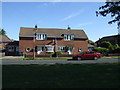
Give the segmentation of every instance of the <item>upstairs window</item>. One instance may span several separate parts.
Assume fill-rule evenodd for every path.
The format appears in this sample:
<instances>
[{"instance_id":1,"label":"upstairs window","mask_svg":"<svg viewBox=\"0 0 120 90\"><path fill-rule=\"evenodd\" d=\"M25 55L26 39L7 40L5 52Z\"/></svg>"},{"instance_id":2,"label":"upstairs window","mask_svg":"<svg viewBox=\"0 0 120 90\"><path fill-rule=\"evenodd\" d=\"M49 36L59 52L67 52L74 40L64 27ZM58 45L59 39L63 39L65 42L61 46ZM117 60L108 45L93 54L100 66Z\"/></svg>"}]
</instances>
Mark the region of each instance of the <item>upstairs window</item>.
<instances>
[{"instance_id":1,"label":"upstairs window","mask_svg":"<svg viewBox=\"0 0 120 90\"><path fill-rule=\"evenodd\" d=\"M74 40L74 35L72 34L64 34L64 39L65 41Z\"/></svg>"},{"instance_id":2,"label":"upstairs window","mask_svg":"<svg viewBox=\"0 0 120 90\"><path fill-rule=\"evenodd\" d=\"M37 33L36 36L36 40L47 40L47 34L41 33Z\"/></svg>"}]
</instances>

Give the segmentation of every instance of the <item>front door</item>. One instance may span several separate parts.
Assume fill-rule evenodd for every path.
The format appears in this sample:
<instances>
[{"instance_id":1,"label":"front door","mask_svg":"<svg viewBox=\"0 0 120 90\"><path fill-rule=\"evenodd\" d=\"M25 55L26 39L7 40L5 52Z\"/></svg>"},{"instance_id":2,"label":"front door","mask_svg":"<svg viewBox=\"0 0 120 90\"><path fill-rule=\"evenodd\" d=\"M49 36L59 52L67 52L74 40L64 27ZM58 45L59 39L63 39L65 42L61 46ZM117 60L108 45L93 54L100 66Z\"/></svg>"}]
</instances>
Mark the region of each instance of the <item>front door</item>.
<instances>
[{"instance_id":1,"label":"front door","mask_svg":"<svg viewBox=\"0 0 120 90\"><path fill-rule=\"evenodd\" d=\"M68 47L68 53L71 54L72 54L73 51L73 47Z\"/></svg>"},{"instance_id":2,"label":"front door","mask_svg":"<svg viewBox=\"0 0 120 90\"><path fill-rule=\"evenodd\" d=\"M42 47L37 47L37 52L38 56L43 50L42 49Z\"/></svg>"}]
</instances>

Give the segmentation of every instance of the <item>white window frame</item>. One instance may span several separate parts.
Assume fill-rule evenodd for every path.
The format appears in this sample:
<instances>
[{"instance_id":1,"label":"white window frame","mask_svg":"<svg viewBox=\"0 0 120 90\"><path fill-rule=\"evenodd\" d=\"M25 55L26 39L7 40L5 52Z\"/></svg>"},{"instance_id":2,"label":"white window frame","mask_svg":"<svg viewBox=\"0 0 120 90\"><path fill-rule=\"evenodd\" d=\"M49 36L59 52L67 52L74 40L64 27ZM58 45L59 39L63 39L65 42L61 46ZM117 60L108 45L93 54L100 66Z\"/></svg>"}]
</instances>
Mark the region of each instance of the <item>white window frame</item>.
<instances>
[{"instance_id":1,"label":"white window frame","mask_svg":"<svg viewBox=\"0 0 120 90\"><path fill-rule=\"evenodd\" d=\"M79 48L78 51L81 52L82 52L82 48Z\"/></svg>"},{"instance_id":2,"label":"white window frame","mask_svg":"<svg viewBox=\"0 0 120 90\"><path fill-rule=\"evenodd\" d=\"M36 33L36 40L47 40L47 34L43 33Z\"/></svg>"},{"instance_id":3,"label":"white window frame","mask_svg":"<svg viewBox=\"0 0 120 90\"><path fill-rule=\"evenodd\" d=\"M32 49L28 47L26 48L26 52L30 52L31 50ZM29 48L29 50L27 49Z\"/></svg>"},{"instance_id":4,"label":"white window frame","mask_svg":"<svg viewBox=\"0 0 120 90\"><path fill-rule=\"evenodd\" d=\"M74 35L72 34L64 34L64 40L67 41L74 40Z\"/></svg>"},{"instance_id":5,"label":"white window frame","mask_svg":"<svg viewBox=\"0 0 120 90\"><path fill-rule=\"evenodd\" d=\"M46 49L46 52L54 52L54 46L50 45L45 45Z\"/></svg>"}]
</instances>

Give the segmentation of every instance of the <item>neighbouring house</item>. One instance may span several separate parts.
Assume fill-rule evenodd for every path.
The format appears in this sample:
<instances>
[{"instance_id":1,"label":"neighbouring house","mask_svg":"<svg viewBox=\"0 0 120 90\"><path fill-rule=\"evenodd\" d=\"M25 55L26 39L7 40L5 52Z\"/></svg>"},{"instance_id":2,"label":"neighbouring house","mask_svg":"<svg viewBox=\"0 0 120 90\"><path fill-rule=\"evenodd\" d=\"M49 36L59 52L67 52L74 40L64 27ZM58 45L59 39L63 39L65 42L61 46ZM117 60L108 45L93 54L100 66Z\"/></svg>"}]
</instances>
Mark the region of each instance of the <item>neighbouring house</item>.
<instances>
[{"instance_id":1,"label":"neighbouring house","mask_svg":"<svg viewBox=\"0 0 120 90\"><path fill-rule=\"evenodd\" d=\"M25 55L29 57L31 56L32 58L34 54L37 57L48 56L52 53L54 53L58 51L62 51L62 56L68 56L73 54L77 54L83 51L88 51L88 38L86 34L83 30L78 30L72 29L69 27L66 29L61 29L45 28L38 28L36 25L35 28L22 27L20 28L19 39L20 49L19 47L20 52L25 54Z\"/></svg>"},{"instance_id":2,"label":"neighbouring house","mask_svg":"<svg viewBox=\"0 0 120 90\"><path fill-rule=\"evenodd\" d=\"M92 50L96 47L94 45L88 44L88 50L90 51L94 51Z\"/></svg>"},{"instance_id":3,"label":"neighbouring house","mask_svg":"<svg viewBox=\"0 0 120 90\"><path fill-rule=\"evenodd\" d=\"M13 41L6 35L0 35L0 51L3 53L5 53L6 47L6 45L10 43L11 42Z\"/></svg>"},{"instance_id":4,"label":"neighbouring house","mask_svg":"<svg viewBox=\"0 0 120 90\"><path fill-rule=\"evenodd\" d=\"M108 41L113 45L114 45L118 44L120 47L120 34L116 35L115 35L103 37L94 43L98 44L97 45L98 48L103 41Z\"/></svg>"},{"instance_id":5,"label":"neighbouring house","mask_svg":"<svg viewBox=\"0 0 120 90\"><path fill-rule=\"evenodd\" d=\"M19 41L15 41L8 43L6 46L5 56L19 56Z\"/></svg>"},{"instance_id":6,"label":"neighbouring house","mask_svg":"<svg viewBox=\"0 0 120 90\"><path fill-rule=\"evenodd\" d=\"M88 49L89 51L93 51L93 50L96 46L95 42L91 41L93 40L88 40Z\"/></svg>"}]
</instances>

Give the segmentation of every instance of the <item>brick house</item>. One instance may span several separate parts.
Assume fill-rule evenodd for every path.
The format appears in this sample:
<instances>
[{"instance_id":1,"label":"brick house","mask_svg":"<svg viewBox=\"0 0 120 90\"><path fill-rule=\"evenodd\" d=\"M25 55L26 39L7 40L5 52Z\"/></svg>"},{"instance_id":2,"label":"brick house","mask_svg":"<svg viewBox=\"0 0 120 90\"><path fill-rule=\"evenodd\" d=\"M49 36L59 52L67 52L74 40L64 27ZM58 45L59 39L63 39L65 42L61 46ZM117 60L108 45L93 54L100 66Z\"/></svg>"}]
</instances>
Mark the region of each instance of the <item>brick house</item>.
<instances>
[{"instance_id":1,"label":"brick house","mask_svg":"<svg viewBox=\"0 0 120 90\"><path fill-rule=\"evenodd\" d=\"M19 56L19 41L15 41L11 42L6 45L6 49L5 54L7 56Z\"/></svg>"},{"instance_id":2,"label":"brick house","mask_svg":"<svg viewBox=\"0 0 120 90\"><path fill-rule=\"evenodd\" d=\"M6 45L11 42L13 41L6 35L0 35L0 50L4 52L6 49Z\"/></svg>"},{"instance_id":3,"label":"brick house","mask_svg":"<svg viewBox=\"0 0 120 90\"><path fill-rule=\"evenodd\" d=\"M70 27L69 27L66 29L60 29L44 28L37 28L37 26L34 27L36 28L21 27L20 30L19 36L20 52L24 53L27 56L31 56L31 57L35 54L36 58L38 56L49 56L50 53L53 53L58 51L62 51L62 56L72 55L73 54L77 54L81 52L82 51L87 51L88 49L88 38L84 31L82 30L78 30L70 29Z\"/></svg>"}]
</instances>

